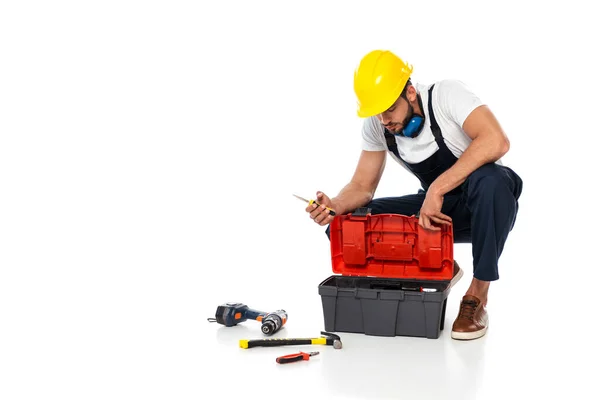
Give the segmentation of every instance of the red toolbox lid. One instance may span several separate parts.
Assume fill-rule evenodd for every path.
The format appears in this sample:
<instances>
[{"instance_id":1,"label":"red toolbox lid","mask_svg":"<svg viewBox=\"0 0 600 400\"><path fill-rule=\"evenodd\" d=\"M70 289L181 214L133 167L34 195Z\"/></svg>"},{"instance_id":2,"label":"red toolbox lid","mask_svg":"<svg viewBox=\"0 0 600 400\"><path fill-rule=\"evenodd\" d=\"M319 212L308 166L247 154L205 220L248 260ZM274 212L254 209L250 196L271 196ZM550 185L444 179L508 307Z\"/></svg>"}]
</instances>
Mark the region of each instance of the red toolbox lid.
<instances>
[{"instance_id":1,"label":"red toolbox lid","mask_svg":"<svg viewBox=\"0 0 600 400\"><path fill-rule=\"evenodd\" d=\"M418 218L397 214L384 214L372 215L365 209L359 209L355 213L336 216L330 225L330 238L333 273L349 276L365 276L376 277L450 281L453 276L453 231L451 225L442 225L440 231L427 230L419 226Z\"/></svg>"}]
</instances>

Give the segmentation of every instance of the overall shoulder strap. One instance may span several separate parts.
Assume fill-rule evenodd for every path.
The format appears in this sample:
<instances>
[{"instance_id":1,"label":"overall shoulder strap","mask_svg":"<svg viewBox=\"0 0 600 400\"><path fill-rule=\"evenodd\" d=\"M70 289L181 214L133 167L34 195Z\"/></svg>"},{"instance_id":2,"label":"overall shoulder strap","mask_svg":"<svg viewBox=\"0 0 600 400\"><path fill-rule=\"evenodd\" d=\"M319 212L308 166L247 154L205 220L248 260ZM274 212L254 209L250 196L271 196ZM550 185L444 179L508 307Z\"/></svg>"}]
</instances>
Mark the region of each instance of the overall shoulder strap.
<instances>
[{"instance_id":1,"label":"overall shoulder strap","mask_svg":"<svg viewBox=\"0 0 600 400\"><path fill-rule=\"evenodd\" d=\"M384 135L386 140L386 144L388 148L388 150L392 152L397 158L403 161L400 156L398 151L397 144L395 138L395 136L388 131L388 130L384 128Z\"/></svg>"},{"instance_id":2,"label":"overall shoulder strap","mask_svg":"<svg viewBox=\"0 0 600 400\"><path fill-rule=\"evenodd\" d=\"M432 95L435 84L433 84L428 91L428 108L430 120L430 124L432 132L437 143L439 148L447 147L444 142L442 135L441 130L435 118L432 105Z\"/></svg>"}]
</instances>

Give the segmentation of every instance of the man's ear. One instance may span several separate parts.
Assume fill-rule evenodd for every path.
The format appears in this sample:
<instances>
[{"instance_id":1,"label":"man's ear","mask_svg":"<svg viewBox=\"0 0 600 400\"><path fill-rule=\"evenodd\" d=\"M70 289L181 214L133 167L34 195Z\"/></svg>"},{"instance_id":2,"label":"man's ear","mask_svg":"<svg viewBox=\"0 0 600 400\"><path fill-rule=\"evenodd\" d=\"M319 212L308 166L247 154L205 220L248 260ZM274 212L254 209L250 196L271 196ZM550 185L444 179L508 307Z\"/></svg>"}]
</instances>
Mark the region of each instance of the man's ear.
<instances>
[{"instance_id":1,"label":"man's ear","mask_svg":"<svg viewBox=\"0 0 600 400\"><path fill-rule=\"evenodd\" d=\"M417 93L415 87L411 85L409 85L406 89L406 94L407 100L411 103L416 102L417 98Z\"/></svg>"}]
</instances>

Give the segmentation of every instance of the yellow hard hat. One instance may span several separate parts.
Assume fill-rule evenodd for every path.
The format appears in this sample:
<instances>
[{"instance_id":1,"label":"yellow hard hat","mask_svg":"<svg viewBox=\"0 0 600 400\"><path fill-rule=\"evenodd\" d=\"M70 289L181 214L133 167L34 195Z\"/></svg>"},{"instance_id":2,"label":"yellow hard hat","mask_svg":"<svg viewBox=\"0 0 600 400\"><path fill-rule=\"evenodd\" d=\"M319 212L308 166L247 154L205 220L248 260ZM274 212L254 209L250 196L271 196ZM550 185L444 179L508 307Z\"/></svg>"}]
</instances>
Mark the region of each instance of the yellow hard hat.
<instances>
[{"instance_id":1,"label":"yellow hard hat","mask_svg":"<svg viewBox=\"0 0 600 400\"><path fill-rule=\"evenodd\" d=\"M402 92L413 70L412 66L406 63L392 52L384 50L374 50L364 56L355 71L354 78L354 90L357 97L358 105L357 112L358 116L364 118L379 114L387 110L398 98Z\"/></svg>"}]
</instances>

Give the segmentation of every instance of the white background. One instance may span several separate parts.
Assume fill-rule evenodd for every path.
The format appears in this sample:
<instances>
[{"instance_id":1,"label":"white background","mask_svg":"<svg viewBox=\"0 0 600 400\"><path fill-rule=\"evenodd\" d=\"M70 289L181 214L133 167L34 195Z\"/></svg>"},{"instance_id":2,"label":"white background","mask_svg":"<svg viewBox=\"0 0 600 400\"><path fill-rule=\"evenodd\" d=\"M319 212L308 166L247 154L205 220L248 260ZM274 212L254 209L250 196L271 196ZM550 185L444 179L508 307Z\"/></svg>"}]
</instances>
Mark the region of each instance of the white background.
<instances>
[{"instance_id":1,"label":"white background","mask_svg":"<svg viewBox=\"0 0 600 400\"><path fill-rule=\"evenodd\" d=\"M196 1L1 2L0 12L0 399L110 399L293 398L522 398L529 396L597 397L596 367L598 359L598 208L593 192L598 180L598 24L590 2L370 1L366 2ZM445 329L440 339L370 337L343 333L344 349L304 347L241 350L237 340L261 337L258 322L248 321L234 329L207 323L219 304L235 300L264 311L285 307L291 318L277 337L315 337L324 327L318 284L332 274L327 237L308 217L292 192L311 198L318 189L334 196L352 175L360 150L360 119L356 116L352 79L355 66L365 53L376 48L391 49L414 65L413 80L426 83L445 78L463 79L491 107L509 136L513 147L503 160L525 180L519 217L500 261L501 280L492 284L489 300L490 331L481 341L453 342L448 333L472 274L470 245L457 245L454 252L466 275L450 294ZM376 196L409 194L417 190L417 181L390 161ZM279 367L273 358L301 350L322 352L308 362Z\"/></svg>"}]
</instances>

